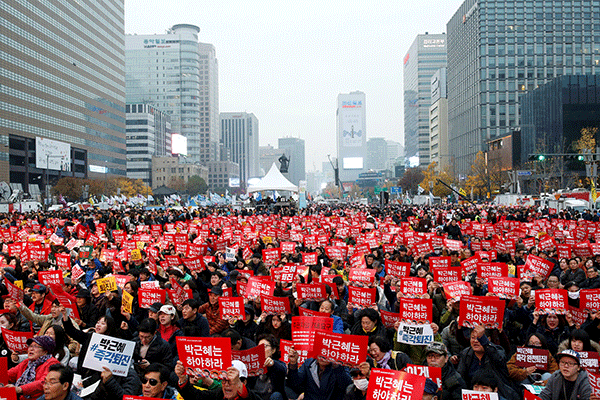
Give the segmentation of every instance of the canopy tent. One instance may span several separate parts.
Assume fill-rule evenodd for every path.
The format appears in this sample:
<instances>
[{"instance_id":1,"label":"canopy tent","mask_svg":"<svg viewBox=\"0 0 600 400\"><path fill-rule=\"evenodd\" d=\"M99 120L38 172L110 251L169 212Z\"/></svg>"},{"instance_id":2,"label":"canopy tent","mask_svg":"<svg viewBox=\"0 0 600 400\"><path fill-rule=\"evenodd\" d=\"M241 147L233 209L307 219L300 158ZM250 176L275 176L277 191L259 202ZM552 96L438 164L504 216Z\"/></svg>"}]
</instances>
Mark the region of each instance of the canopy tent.
<instances>
[{"instance_id":1,"label":"canopy tent","mask_svg":"<svg viewBox=\"0 0 600 400\"><path fill-rule=\"evenodd\" d=\"M292 183L286 178L280 172L275 163L273 163L272 166L266 175L255 185L249 186L247 190L248 193L263 191L285 191L298 192L298 187Z\"/></svg>"}]
</instances>

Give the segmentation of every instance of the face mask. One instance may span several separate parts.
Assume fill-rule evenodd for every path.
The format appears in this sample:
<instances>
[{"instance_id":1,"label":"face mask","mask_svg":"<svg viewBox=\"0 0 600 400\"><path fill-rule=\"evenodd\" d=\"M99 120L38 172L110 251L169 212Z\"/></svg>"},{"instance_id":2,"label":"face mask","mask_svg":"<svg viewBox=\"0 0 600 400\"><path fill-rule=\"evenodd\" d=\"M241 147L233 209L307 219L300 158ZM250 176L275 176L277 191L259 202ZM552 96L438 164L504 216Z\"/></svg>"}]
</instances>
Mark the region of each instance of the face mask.
<instances>
[{"instance_id":1,"label":"face mask","mask_svg":"<svg viewBox=\"0 0 600 400\"><path fill-rule=\"evenodd\" d=\"M580 295L579 291L575 292L568 292L568 297L572 299L577 299L581 296Z\"/></svg>"},{"instance_id":2,"label":"face mask","mask_svg":"<svg viewBox=\"0 0 600 400\"><path fill-rule=\"evenodd\" d=\"M358 390L365 391L367 390L369 381L366 379L357 379L359 380L354 380L353 382L355 386Z\"/></svg>"}]
</instances>

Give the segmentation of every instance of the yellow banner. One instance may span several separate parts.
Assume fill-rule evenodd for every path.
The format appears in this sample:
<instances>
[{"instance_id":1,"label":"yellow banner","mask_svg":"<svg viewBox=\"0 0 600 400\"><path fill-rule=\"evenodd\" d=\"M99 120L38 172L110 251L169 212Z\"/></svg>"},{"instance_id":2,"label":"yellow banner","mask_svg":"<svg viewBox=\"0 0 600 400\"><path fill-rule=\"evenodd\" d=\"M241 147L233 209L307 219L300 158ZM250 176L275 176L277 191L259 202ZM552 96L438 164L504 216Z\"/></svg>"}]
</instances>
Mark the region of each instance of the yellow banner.
<instances>
[{"instance_id":1,"label":"yellow banner","mask_svg":"<svg viewBox=\"0 0 600 400\"><path fill-rule=\"evenodd\" d=\"M122 293L122 305L123 311L128 312L126 313L132 314L133 296L130 294L125 290L123 290Z\"/></svg>"},{"instance_id":2,"label":"yellow banner","mask_svg":"<svg viewBox=\"0 0 600 400\"><path fill-rule=\"evenodd\" d=\"M99 293L109 292L111 291L115 291L117 290L117 286L116 279L113 275L108 277L102 278L96 280L98 287Z\"/></svg>"}]
</instances>

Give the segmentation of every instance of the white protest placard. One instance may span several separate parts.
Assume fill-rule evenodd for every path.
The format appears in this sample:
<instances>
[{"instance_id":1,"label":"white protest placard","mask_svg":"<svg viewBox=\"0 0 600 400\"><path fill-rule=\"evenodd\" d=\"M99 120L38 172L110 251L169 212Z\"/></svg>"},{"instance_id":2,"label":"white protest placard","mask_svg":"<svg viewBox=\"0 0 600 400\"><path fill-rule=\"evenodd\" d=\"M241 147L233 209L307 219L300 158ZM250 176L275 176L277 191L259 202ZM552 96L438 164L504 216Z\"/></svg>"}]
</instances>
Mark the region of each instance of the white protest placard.
<instances>
[{"instance_id":1,"label":"white protest placard","mask_svg":"<svg viewBox=\"0 0 600 400\"><path fill-rule=\"evenodd\" d=\"M497 392L485 392L475 391L463 389L462 392L462 399L465 400L499 400L499 396Z\"/></svg>"},{"instance_id":2,"label":"white protest placard","mask_svg":"<svg viewBox=\"0 0 600 400\"><path fill-rule=\"evenodd\" d=\"M135 346L135 342L116 338L104 335L93 333L84 361L83 367L98 371L103 371L103 367L108 367L115 376L126 376L132 362L132 358Z\"/></svg>"},{"instance_id":3,"label":"white protest placard","mask_svg":"<svg viewBox=\"0 0 600 400\"><path fill-rule=\"evenodd\" d=\"M399 325L397 336L397 342L404 343L414 345L426 345L434 341L434 335L432 330L431 325L427 324L418 325L408 324L401 322Z\"/></svg>"}]
</instances>

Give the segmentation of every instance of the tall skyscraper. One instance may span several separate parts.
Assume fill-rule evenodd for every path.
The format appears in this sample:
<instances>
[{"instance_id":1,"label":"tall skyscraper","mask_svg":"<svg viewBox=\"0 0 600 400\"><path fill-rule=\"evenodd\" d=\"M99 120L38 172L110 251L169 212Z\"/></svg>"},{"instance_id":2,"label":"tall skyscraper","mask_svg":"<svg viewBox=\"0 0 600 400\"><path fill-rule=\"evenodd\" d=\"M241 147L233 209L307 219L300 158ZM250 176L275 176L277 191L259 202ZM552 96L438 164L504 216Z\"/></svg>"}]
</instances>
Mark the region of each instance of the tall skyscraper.
<instances>
[{"instance_id":1,"label":"tall skyscraper","mask_svg":"<svg viewBox=\"0 0 600 400\"><path fill-rule=\"evenodd\" d=\"M366 100L365 93L358 91L347 94L339 94L336 114L337 132L337 159L339 163L339 179L343 182L355 181L359 174L366 171L365 165L367 156L366 145Z\"/></svg>"},{"instance_id":2,"label":"tall skyscraper","mask_svg":"<svg viewBox=\"0 0 600 400\"><path fill-rule=\"evenodd\" d=\"M169 115L148 104L126 104L127 173L127 177L134 179L141 179L149 186L153 184L152 169L152 163L153 157L163 157L171 154L171 127Z\"/></svg>"},{"instance_id":3,"label":"tall skyscraper","mask_svg":"<svg viewBox=\"0 0 600 400\"><path fill-rule=\"evenodd\" d=\"M205 164L211 161L218 161L219 125L218 96L218 66L213 45L198 42L198 34L200 30L196 25L181 24L172 26L165 35L127 35L125 40L126 48L126 82L128 103L150 103L170 115L173 133L181 134L187 138L188 160Z\"/></svg>"},{"instance_id":4,"label":"tall skyscraper","mask_svg":"<svg viewBox=\"0 0 600 400\"><path fill-rule=\"evenodd\" d=\"M229 112L220 114L221 125L220 129L223 146L228 149L231 161L239 164L240 172L240 185L247 187L248 178L259 177L259 141L258 120L254 114L250 113L241 112L235 113Z\"/></svg>"},{"instance_id":5,"label":"tall skyscraper","mask_svg":"<svg viewBox=\"0 0 600 400\"><path fill-rule=\"evenodd\" d=\"M285 153L285 154L289 160L288 180L298 186L300 180L306 180L305 163L305 141L302 139L290 137L286 138L278 138L278 146L281 154Z\"/></svg>"},{"instance_id":6,"label":"tall skyscraper","mask_svg":"<svg viewBox=\"0 0 600 400\"><path fill-rule=\"evenodd\" d=\"M105 166L110 174L126 176L124 53L124 0L100 0L89 2L62 0L42 2L26 0L0 0L0 130L0 180L20 184L26 192L29 184L45 184L47 180L53 183L61 176L101 177Z\"/></svg>"},{"instance_id":7,"label":"tall skyscraper","mask_svg":"<svg viewBox=\"0 0 600 400\"><path fill-rule=\"evenodd\" d=\"M387 169L394 170L394 167L400 160L403 166L404 164L404 148L401 143L394 141L390 140L386 140L388 148L387 153L388 151L388 158L386 166ZM398 159L402 158L402 160Z\"/></svg>"},{"instance_id":8,"label":"tall skyscraper","mask_svg":"<svg viewBox=\"0 0 600 400\"><path fill-rule=\"evenodd\" d=\"M430 161L436 163L436 171L440 172L447 168L451 164L452 158L449 152L448 129L448 117L446 68L442 68L435 73L431 80L431 101L429 121L430 135Z\"/></svg>"},{"instance_id":9,"label":"tall skyscraper","mask_svg":"<svg viewBox=\"0 0 600 400\"><path fill-rule=\"evenodd\" d=\"M372 138L367 141L367 150L366 169L378 171L379 170L384 170L387 168L388 160L388 144L384 138Z\"/></svg>"},{"instance_id":10,"label":"tall skyscraper","mask_svg":"<svg viewBox=\"0 0 600 400\"><path fill-rule=\"evenodd\" d=\"M597 19L600 14L600 2L590 0L567 1L547 0L543 2L531 0L515 1L466 0L447 24L448 40L448 95L450 151L454 154L457 172L467 175L478 151L486 151L488 140L507 135L516 128L525 128L521 123L520 100L522 95L560 75L588 75L600 72L600 37Z\"/></svg>"},{"instance_id":11,"label":"tall skyscraper","mask_svg":"<svg viewBox=\"0 0 600 400\"><path fill-rule=\"evenodd\" d=\"M426 34L417 36L404 58L403 71L404 101L404 135L406 160L418 156L419 160L418 165L426 169L430 162L429 110L431 103L431 78L436 71L446 66L447 58L446 52L447 48L446 39L446 34Z\"/></svg>"}]
</instances>

